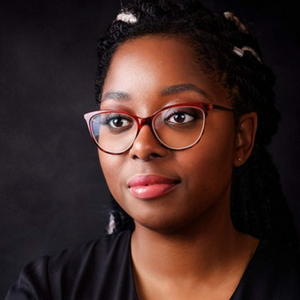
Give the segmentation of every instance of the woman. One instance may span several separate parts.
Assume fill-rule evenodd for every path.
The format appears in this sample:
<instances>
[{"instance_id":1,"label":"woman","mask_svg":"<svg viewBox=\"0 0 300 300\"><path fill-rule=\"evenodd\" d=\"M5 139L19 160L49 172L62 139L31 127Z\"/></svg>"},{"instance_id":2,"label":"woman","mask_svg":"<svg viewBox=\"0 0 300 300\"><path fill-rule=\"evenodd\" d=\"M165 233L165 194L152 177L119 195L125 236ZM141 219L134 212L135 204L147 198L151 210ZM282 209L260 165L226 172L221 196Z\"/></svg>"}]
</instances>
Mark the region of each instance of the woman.
<instances>
[{"instance_id":1,"label":"woman","mask_svg":"<svg viewBox=\"0 0 300 300\"><path fill-rule=\"evenodd\" d=\"M65 251L56 256L42 258L28 265L23 271L18 282L11 288L6 299L140 299L256 299L299 299L298 239L293 221L280 186L278 173L266 148L270 144L272 135L276 132L279 115L274 106L274 76L264 62L258 45L245 26L232 13L214 14L196 1L180 6L167 1L146 1L137 1L123 9L108 29L98 45L99 62L96 83L96 97L101 109L85 115L90 132L99 150L100 163L114 200L107 234L101 239L84 245L78 249Z\"/></svg>"}]
</instances>

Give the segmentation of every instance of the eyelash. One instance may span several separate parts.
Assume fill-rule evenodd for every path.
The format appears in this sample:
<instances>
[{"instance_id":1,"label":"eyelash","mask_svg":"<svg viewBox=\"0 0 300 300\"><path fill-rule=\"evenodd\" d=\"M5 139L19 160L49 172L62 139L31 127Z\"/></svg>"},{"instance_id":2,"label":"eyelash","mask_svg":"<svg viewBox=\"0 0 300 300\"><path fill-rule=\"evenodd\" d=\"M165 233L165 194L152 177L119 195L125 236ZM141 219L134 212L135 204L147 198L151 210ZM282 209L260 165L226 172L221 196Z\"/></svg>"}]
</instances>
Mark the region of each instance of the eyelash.
<instances>
[{"instance_id":1,"label":"eyelash","mask_svg":"<svg viewBox=\"0 0 300 300\"><path fill-rule=\"evenodd\" d=\"M111 125L111 122L115 119L119 119L119 121L125 121L123 120L130 122L131 120L127 118L124 117L124 115L118 114L117 114L113 116L106 116L104 120L101 120L101 124L103 125L107 125L111 127L111 128L115 128Z\"/></svg>"},{"instance_id":2,"label":"eyelash","mask_svg":"<svg viewBox=\"0 0 300 300\"><path fill-rule=\"evenodd\" d=\"M187 115L195 119L200 119L194 114L192 114L188 112L180 110L174 112L173 111L171 115L166 118L169 119L174 116L182 114L180 115Z\"/></svg>"}]
</instances>

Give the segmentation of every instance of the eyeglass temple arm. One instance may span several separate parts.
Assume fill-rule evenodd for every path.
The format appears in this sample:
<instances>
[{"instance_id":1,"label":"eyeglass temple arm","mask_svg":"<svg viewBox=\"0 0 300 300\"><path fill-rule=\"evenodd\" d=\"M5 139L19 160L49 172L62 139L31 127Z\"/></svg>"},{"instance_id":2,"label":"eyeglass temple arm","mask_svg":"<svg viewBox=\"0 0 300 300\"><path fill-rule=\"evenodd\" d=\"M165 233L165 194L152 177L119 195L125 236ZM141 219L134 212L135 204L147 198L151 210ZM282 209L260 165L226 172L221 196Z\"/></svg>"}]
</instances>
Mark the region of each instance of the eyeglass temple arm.
<instances>
[{"instance_id":1,"label":"eyeglass temple arm","mask_svg":"<svg viewBox=\"0 0 300 300\"><path fill-rule=\"evenodd\" d=\"M233 108L229 108L221 106L214 104L212 104L212 108L215 109L226 111L234 111L234 109Z\"/></svg>"}]
</instances>

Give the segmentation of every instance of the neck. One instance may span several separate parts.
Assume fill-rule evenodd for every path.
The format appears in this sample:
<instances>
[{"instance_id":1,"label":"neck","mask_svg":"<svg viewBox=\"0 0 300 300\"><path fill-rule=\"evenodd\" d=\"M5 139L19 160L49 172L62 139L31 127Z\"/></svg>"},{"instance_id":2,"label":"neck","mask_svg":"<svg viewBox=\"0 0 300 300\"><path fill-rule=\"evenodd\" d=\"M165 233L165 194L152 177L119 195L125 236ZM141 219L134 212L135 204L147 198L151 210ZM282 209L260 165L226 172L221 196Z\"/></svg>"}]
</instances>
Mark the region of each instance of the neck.
<instances>
[{"instance_id":1,"label":"neck","mask_svg":"<svg viewBox=\"0 0 300 300\"><path fill-rule=\"evenodd\" d=\"M132 235L132 239L131 243L133 263L136 272L144 275L157 278L182 281L182 279L193 278L201 278L206 279L214 275L219 269L223 271L230 268L235 265L239 268L241 264L247 265L253 254L259 241L251 237L240 233L234 228L229 214L220 221L220 215L216 216L216 219L211 218L209 223L205 220L196 224L191 224L183 229L171 232L161 232L155 231L136 223L136 228Z\"/></svg>"}]
</instances>

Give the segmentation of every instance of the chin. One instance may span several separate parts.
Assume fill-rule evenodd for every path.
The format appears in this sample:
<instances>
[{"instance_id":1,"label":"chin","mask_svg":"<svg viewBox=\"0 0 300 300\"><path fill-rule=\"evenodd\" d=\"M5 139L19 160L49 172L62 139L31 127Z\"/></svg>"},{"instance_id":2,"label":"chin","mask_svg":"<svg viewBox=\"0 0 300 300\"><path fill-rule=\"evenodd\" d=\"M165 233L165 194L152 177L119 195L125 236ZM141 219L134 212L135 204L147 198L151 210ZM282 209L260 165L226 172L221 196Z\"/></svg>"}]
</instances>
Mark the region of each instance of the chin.
<instances>
[{"instance_id":1,"label":"chin","mask_svg":"<svg viewBox=\"0 0 300 300\"><path fill-rule=\"evenodd\" d=\"M190 219L186 220L184 220L181 218L177 217L177 218L173 215L168 217L165 213L161 216L160 216L156 215L144 217L144 218L140 216L135 218L135 227L138 229L145 229L161 234L168 235L172 235L187 232L189 229L192 223Z\"/></svg>"}]
</instances>

